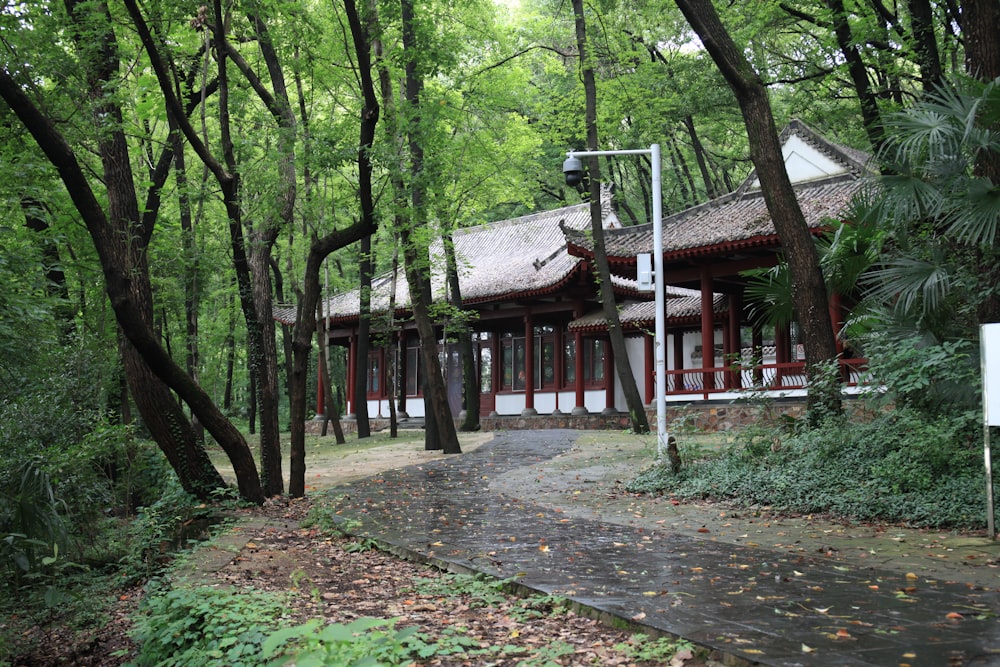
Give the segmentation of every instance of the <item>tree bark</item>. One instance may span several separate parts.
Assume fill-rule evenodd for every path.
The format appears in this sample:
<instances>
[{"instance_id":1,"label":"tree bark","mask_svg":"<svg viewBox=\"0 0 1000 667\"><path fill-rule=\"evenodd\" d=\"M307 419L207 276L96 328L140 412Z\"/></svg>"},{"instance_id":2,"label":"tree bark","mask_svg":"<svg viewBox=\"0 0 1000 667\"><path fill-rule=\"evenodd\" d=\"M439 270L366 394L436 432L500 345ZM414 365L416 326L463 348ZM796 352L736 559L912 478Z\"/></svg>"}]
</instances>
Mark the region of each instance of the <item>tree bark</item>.
<instances>
[{"instance_id":1,"label":"tree bark","mask_svg":"<svg viewBox=\"0 0 1000 667\"><path fill-rule=\"evenodd\" d=\"M358 439L368 438L371 434L367 400L371 322L372 243L370 237L361 238L359 252L359 303L358 342L355 348L355 366L358 370L354 379L354 410ZM361 215L371 217L374 213L369 209ZM371 201L370 182L368 200Z\"/></svg>"},{"instance_id":2,"label":"tree bark","mask_svg":"<svg viewBox=\"0 0 1000 667\"><path fill-rule=\"evenodd\" d=\"M460 431L475 431L479 429L480 409L480 386L475 370L475 358L471 331L468 325L462 320L457 332L462 368L464 405L466 413ZM445 253L447 279L449 286L450 304L460 312L464 312L459 278L459 274L452 236L450 233L444 236L443 241Z\"/></svg>"},{"instance_id":3,"label":"tree bark","mask_svg":"<svg viewBox=\"0 0 1000 667\"><path fill-rule=\"evenodd\" d=\"M633 431L637 433L648 433L650 429L644 406L633 375L613 291L610 270L605 249L599 163L597 156L590 156L588 160L590 179L590 212L595 258L598 270L599 290L603 313L608 323L609 335L617 373L625 398ZM577 40L582 69L586 101L587 148L592 151L598 151L597 112L596 88L593 68L590 63L583 6L583 0L573 0ZM583 378L578 377L576 382L582 382Z\"/></svg>"},{"instance_id":4,"label":"tree bark","mask_svg":"<svg viewBox=\"0 0 1000 667\"><path fill-rule=\"evenodd\" d=\"M364 106L361 116L358 152L359 194L362 198L362 216L356 223L348 228L312 241L308 255L293 339L293 371L290 383L291 441L289 494L296 498L304 495L304 442L306 381L315 323L314 318L321 293L319 275L323 261L332 252L370 235L376 230L371 195L371 178L372 168L370 152L379 116L379 108L371 72L369 31L359 17L354 0L343 0L358 61L358 73L361 83ZM331 388L327 384L328 396Z\"/></svg>"},{"instance_id":5,"label":"tree bark","mask_svg":"<svg viewBox=\"0 0 1000 667\"><path fill-rule=\"evenodd\" d=\"M164 351L152 330L151 296L148 271L141 248L133 247L138 265L128 265L128 241L136 236L138 214L131 218L120 216L121 199L117 202L114 211L106 214L96 198L72 149L50 120L27 98L22 89L6 70L0 69L0 93L59 173L92 238L102 266L106 290L122 331L150 369L161 382L145 376L128 378L139 409L153 411L143 416L151 426L151 434L172 463L187 454L187 434L170 429L181 422L174 409L176 405L163 382L180 395L230 456L242 498L252 502L262 502L263 498L255 464L243 436L221 414L204 391ZM191 465L177 470L185 486L206 495L214 488L221 486L221 478L211 475L204 450L195 449ZM114 170L127 170L130 164L121 131L105 138L105 143L112 138L119 143L109 153L110 182L120 182L124 175L115 175ZM199 471L214 478L190 479L189 470ZM156 412L168 411L166 424ZM126 369L136 369L136 364L126 361Z\"/></svg>"},{"instance_id":6,"label":"tree bark","mask_svg":"<svg viewBox=\"0 0 1000 667\"><path fill-rule=\"evenodd\" d=\"M447 454L461 453L454 422L450 413L438 352L437 338L430 315L430 275L431 267L428 249L425 243L415 238L411 231L425 222L423 146L420 134L420 97L424 81L417 68L417 50L414 9L412 0L401 0L402 37L405 54L405 82L406 100L411 109L408 142L411 164L410 220L399 231L414 318L419 337L427 389L425 397L428 408L425 417L434 421L425 431L425 449L441 449Z\"/></svg>"},{"instance_id":7,"label":"tree bark","mask_svg":"<svg viewBox=\"0 0 1000 667\"><path fill-rule=\"evenodd\" d=\"M736 46L722 24L710 0L675 0L678 6L698 35L735 94L745 122L750 146L751 159L755 165L766 205L783 246L793 280L793 300L803 335L808 377L812 380L819 379L821 365L836 362L838 355L825 285L816 247L799 205L785 167L766 90L759 77ZM808 408L813 421L821 414L838 414L841 410L840 391L809 391Z\"/></svg>"},{"instance_id":8,"label":"tree bark","mask_svg":"<svg viewBox=\"0 0 1000 667\"><path fill-rule=\"evenodd\" d=\"M832 14L834 31L839 46L847 64L848 71L860 103L863 122L868 138L875 152L880 151L883 141L883 132L877 100L869 82L868 73L850 26L843 0L827 0L827 4ZM706 0L692 0L698 4ZM751 69L747 64L746 69ZM679 6L682 0L678 0Z\"/></svg>"},{"instance_id":9,"label":"tree bark","mask_svg":"<svg viewBox=\"0 0 1000 667\"><path fill-rule=\"evenodd\" d=\"M321 295L316 304L317 332L319 341L318 350L318 369L319 381L324 389L323 396L324 400L323 404L324 418L322 436L327 435L327 424L332 422L336 444L345 444L346 441L336 406L329 368L329 344L326 324L321 302Z\"/></svg>"}]
</instances>

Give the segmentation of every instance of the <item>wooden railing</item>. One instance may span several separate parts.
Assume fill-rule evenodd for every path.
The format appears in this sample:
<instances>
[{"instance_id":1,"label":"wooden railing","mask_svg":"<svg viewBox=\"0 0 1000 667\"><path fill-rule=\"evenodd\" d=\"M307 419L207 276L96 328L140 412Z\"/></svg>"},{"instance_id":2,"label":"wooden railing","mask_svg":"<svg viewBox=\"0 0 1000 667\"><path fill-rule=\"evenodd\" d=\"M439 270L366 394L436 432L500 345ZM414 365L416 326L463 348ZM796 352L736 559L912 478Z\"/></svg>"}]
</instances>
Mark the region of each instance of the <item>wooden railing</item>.
<instances>
[{"instance_id":1,"label":"wooden railing","mask_svg":"<svg viewBox=\"0 0 1000 667\"><path fill-rule=\"evenodd\" d=\"M677 370L668 370L666 380L668 395L699 395L708 400L711 394L747 391L767 391L801 389L806 387L805 362L791 362L750 365L740 364L728 367L696 368ZM856 386L867 366L866 359L839 359L842 380L846 386Z\"/></svg>"}]
</instances>

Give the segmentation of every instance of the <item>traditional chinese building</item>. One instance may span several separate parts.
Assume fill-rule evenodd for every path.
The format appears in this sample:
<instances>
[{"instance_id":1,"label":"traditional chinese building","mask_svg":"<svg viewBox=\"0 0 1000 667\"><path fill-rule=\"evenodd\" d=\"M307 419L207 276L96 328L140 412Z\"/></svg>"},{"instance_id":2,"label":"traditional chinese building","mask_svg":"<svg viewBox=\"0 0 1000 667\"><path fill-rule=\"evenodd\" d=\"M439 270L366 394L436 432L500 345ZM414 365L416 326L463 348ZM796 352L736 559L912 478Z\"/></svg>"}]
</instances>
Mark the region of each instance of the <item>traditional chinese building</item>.
<instances>
[{"instance_id":1,"label":"traditional chinese building","mask_svg":"<svg viewBox=\"0 0 1000 667\"><path fill-rule=\"evenodd\" d=\"M480 381L482 415L591 414L627 411L615 371L596 284L588 205L582 204L455 231L453 238L464 308L468 311ZM666 288L667 362L667 399L673 401L733 400L749 389L787 395L804 395L803 359L793 325L769 332L749 323L743 297L745 270L776 265L782 248L755 177L752 173L735 192L664 218L663 243ZM324 305L331 344L348 350L347 410L366 399L370 417L388 417L388 400L396 399L399 412L416 418L423 415L421 363L405 277L401 270L397 276L383 275L372 282L372 313L372 340L366 368L354 364L359 314L359 290L332 296ZM781 134L785 163L809 228L819 234L842 215L867 174L867 155L829 142L795 120ZM656 305L651 292L640 292L636 280L636 254L653 252L652 225L622 227L607 197L602 205L606 247L630 363L641 394L649 405L655 400L653 330ZM462 410L461 369L457 345L446 343L458 328L439 322L442 356L453 414ZM434 299L447 300L443 252L440 246L432 248ZM354 373L366 373L368 392L364 398L351 395ZM860 360L844 360L846 378L856 382ZM837 297L830 301L835 327L844 320ZM395 367L395 398L388 395L387 373ZM390 287L395 284L395 309L389 325ZM278 320L287 321L290 313L277 312Z\"/></svg>"}]
</instances>

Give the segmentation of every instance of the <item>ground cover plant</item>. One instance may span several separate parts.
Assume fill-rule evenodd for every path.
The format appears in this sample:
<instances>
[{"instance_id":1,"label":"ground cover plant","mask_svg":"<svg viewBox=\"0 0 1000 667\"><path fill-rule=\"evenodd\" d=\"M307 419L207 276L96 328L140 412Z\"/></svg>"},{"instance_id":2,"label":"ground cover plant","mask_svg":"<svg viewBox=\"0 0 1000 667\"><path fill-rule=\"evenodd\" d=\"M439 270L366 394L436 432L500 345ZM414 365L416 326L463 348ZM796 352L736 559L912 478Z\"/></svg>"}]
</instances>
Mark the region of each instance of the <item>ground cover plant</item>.
<instances>
[{"instance_id":1,"label":"ground cover plant","mask_svg":"<svg viewBox=\"0 0 1000 667\"><path fill-rule=\"evenodd\" d=\"M748 429L732 444L717 452L703 452L701 459L689 460L678 476L661 464L650 467L626 485L631 492L667 493L679 499L721 499L742 507L766 506L777 512L830 514L861 521L877 521L927 527L981 527L985 520L984 475L976 419L927 418L905 408L864 421L845 419L827 422L822 428L798 432L775 426Z\"/></svg>"},{"instance_id":2,"label":"ground cover plant","mask_svg":"<svg viewBox=\"0 0 1000 667\"><path fill-rule=\"evenodd\" d=\"M666 465L652 465L626 484L628 490L640 493L666 493L678 499L719 499L741 507L766 507L776 512L828 514L849 519L938 528L983 528L986 520L981 414L978 409L978 361L969 342L953 341L930 345L909 341L882 340L871 364L871 377L884 379L867 395L854 401L843 416L830 416L814 429L799 421L774 417L773 407L763 403L760 421L733 434L733 442L715 450L684 448L685 468L676 476Z\"/></svg>"}]
</instances>

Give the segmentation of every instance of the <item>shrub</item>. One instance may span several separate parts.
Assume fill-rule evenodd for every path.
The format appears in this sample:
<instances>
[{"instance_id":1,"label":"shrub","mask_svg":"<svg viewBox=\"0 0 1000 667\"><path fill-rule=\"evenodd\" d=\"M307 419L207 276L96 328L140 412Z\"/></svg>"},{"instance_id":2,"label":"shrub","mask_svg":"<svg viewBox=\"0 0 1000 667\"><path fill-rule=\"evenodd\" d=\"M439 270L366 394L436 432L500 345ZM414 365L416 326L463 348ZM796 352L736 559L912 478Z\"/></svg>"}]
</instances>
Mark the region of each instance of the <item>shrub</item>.
<instances>
[{"instance_id":1,"label":"shrub","mask_svg":"<svg viewBox=\"0 0 1000 667\"><path fill-rule=\"evenodd\" d=\"M887 521L927 527L980 527L985 521L982 459L975 413L932 417L913 409L903 408L879 414L871 421L831 420L818 429L791 431L774 426L770 430L781 446L765 447L768 437L755 426L752 439L740 439L715 457L690 462L678 476L657 465L643 472L626 486L632 492L666 492L681 498L715 498L744 506L767 505L779 511L798 513L830 513L858 520Z\"/></svg>"},{"instance_id":2,"label":"shrub","mask_svg":"<svg viewBox=\"0 0 1000 667\"><path fill-rule=\"evenodd\" d=\"M234 591L209 587L160 588L153 582L130 635L140 646L133 664L137 667L156 665L160 667L200 667L207 664L224 664L233 667L255 666L265 664L262 647L269 634L276 631L285 606L283 596L251 590Z\"/></svg>"}]
</instances>

